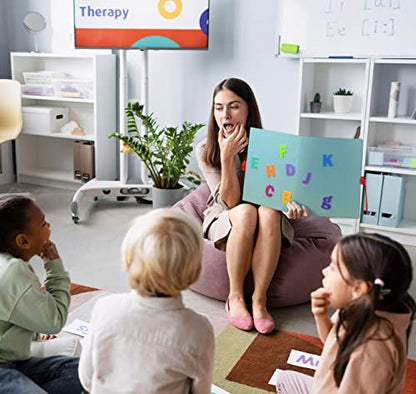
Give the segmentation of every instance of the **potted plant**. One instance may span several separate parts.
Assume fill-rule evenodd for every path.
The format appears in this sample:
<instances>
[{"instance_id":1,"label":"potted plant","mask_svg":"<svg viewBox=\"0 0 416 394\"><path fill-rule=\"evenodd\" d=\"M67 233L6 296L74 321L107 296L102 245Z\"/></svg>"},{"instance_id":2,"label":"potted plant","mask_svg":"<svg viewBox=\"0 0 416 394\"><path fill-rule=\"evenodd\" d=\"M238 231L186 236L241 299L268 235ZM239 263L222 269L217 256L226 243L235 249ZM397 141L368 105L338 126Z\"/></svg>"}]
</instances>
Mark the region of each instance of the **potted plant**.
<instances>
[{"instance_id":1,"label":"potted plant","mask_svg":"<svg viewBox=\"0 0 416 394\"><path fill-rule=\"evenodd\" d=\"M349 90L343 89L345 88L341 88L339 89L333 93L334 105L334 109L335 113L346 113L350 112L352 106L352 102L353 92Z\"/></svg>"},{"instance_id":2,"label":"potted plant","mask_svg":"<svg viewBox=\"0 0 416 394\"><path fill-rule=\"evenodd\" d=\"M310 102L310 107L311 113L320 113L322 104L320 100L321 99L320 94L321 93L316 92L314 96L313 101Z\"/></svg>"},{"instance_id":3,"label":"potted plant","mask_svg":"<svg viewBox=\"0 0 416 394\"><path fill-rule=\"evenodd\" d=\"M147 169L153 184L152 194L153 206L155 208L172 205L183 196L183 186L179 183L183 177L193 184L198 186L201 182L199 175L187 169L192 149L192 145L196 133L205 124L194 124L184 121L180 129L176 127L160 127L153 114L147 115L143 113L144 107L137 102L129 103L125 110L127 118L127 135L119 133L111 133L109 138L115 137L122 141L125 147L122 152L132 152L138 156ZM136 121L136 117L140 120L146 129L145 133L140 133Z\"/></svg>"}]
</instances>

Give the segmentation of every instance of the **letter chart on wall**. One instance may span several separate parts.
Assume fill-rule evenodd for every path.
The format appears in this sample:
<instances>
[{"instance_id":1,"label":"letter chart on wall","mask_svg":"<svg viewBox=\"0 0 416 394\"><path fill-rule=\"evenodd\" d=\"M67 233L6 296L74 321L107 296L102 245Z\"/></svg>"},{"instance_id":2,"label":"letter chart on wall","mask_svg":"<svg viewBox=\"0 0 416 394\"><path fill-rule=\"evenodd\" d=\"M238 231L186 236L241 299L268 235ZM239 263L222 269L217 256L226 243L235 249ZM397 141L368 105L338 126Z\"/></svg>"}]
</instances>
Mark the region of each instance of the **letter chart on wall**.
<instances>
[{"instance_id":1,"label":"letter chart on wall","mask_svg":"<svg viewBox=\"0 0 416 394\"><path fill-rule=\"evenodd\" d=\"M208 12L209 0L74 0L75 42L75 48L100 48L165 49L195 48L203 49L208 47Z\"/></svg>"},{"instance_id":2,"label":"letter chart on wall","mask_svg":"<svg viewBox=\"0 0 416 394\"><path fill-rule=\"evenodd\" d=\"M243 200L279 210L286 211L286 204L292 200L308 208L311 215L328 217L347 218L358 218L360 201L360 181L362 157L362 140L356 139L332 138L300 136L255 128L251 128L247 160L245 164L245 178L243 194Z\"/></svg>"}]
</instances>

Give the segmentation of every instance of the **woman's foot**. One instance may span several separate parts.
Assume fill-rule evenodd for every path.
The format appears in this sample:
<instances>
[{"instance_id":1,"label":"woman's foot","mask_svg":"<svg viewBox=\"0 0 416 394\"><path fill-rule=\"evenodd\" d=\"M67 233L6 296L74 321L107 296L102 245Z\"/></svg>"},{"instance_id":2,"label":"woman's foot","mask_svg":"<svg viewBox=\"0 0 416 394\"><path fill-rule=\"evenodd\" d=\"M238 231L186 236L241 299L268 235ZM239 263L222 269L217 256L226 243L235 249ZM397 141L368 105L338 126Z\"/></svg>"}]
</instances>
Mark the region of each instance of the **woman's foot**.
<instances>
[{"instance_id":1,"label":"woman's foot","mask_svg":"<svg viewBox=\"0 0 416 394\"><path fill-rule=\"evenodd\" d=\"M247 310L244 300L238 297L229 297L226 301L225 307L227 315L229 322L237 328L244 330L251 330L253 327L253 319Z\"/></svg>"},{"instance_id":2,"label":"woman's foot","mask_svg":"<svg viewBox=\"0 0 416 394\"><path fill-rule=\"evenodd\" d=\"M259 333L264 334L268 334L275 330L275 322L273 318L268 311L265 304L253 301L253 320L254 326Z\"/></svg>"}]
</instances>

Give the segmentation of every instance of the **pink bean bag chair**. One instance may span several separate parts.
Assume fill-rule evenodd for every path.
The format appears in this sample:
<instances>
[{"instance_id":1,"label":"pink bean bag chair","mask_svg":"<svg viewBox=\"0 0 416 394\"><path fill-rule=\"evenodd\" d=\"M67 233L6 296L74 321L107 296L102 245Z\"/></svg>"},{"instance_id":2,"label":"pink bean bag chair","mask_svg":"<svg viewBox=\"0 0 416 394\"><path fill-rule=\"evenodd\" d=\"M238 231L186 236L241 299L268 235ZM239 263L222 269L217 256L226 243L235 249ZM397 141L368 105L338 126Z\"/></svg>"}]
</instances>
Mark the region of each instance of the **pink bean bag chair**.
<instances>
[{"instance_id":1,"label":"pink bean bag chair","mask_svg":"<svg viewBox=\"0 0 416 394\"><path fill-rule=\"evenodd\" d=\"M294 242L290 247L282 249L278 265L268 290L268 306L273 307L283 307L303 303L309 300L311 291L321 286L322 275L321 270L329 264L331 251L341 235L340 228L326 218L310 217L290 221L294 229ZM229 281L226 266L226 253L215 248L213 242L205 239L201 275L199 280L190 287L194 291L219 300L225 301L229 292ZM202 223L203 219L203 212L212 201L208 185L204 184L200 186L173 206L195 217ZM253 291L253 280L250 273L245 282L246 294L251 295Z\"/></svg>"}]
</instances>

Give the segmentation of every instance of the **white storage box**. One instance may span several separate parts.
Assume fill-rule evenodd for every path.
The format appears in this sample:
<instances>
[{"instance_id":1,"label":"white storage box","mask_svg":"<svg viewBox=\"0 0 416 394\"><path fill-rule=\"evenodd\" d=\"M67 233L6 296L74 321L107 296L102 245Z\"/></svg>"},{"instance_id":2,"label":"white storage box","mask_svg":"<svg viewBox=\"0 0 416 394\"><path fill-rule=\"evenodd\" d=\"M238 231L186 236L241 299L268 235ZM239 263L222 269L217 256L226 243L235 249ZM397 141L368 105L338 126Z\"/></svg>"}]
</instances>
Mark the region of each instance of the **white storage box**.
<instances>
[{"instance_id":1,"label":"white storage box","mask_svg":"<svg viewBox=\"0 0 416 394\"><path fill-rule=\"evenodd\" d=\"M76 98L93 99L93 82L90 80L64 79L54 79L53 81L54 91L55 95L61 97Z\"/></svg>"},{"instance_id":2,"label":"white storage box","mask_svg":"<svg viewBox=\"0 0 416 394\"><path fill-rule=\"evenodd\" d=\"M60 132L62 126L69 122L69 111L67 107L56 107L34 106L22 106L23 118L23 132L37 132L41 133L46 132Z\"/></svg>"}]
</instances>

